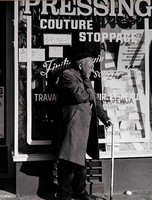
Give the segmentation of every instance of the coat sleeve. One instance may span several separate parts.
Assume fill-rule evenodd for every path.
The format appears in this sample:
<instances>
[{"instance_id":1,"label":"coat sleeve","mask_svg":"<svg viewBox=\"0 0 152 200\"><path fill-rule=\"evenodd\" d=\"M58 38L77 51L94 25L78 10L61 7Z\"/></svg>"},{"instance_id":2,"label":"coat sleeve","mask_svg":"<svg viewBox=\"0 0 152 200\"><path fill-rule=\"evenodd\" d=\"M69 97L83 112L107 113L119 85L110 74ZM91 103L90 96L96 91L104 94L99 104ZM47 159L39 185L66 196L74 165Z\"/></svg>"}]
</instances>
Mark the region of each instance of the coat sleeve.
<instances>
[{"instance_id":1,"label":"coat sleeve","mask_svg":"<svg viewBox=\"0 0 152 200\"><path fill-rule=\"evenodd\" d=\"M106 111L104 110L103 105L101 101L98 97L96 93L95 97L96 99L96 106L97 112L97 116L105 125L106 123L110 118L108 116Z\"/></svg>"},{"instance_id":2,"label":"coat sleeve","mask_svg":"<svg viewBox=\"0 0 152 200\"><path fill-rule=\"evenodd\" d=\"M82 82L78 80L79 79L72 74L73 73L69 73L65 71L64 71L60 77L59 82L59 88L61 92L64 96L64 98L68 97L73 102L79 103L83 103L92 101L95 97L95 93L94 90L88 87L85 87L84 83L83 85L83 80Z\"/></svg>"}]
</instances>

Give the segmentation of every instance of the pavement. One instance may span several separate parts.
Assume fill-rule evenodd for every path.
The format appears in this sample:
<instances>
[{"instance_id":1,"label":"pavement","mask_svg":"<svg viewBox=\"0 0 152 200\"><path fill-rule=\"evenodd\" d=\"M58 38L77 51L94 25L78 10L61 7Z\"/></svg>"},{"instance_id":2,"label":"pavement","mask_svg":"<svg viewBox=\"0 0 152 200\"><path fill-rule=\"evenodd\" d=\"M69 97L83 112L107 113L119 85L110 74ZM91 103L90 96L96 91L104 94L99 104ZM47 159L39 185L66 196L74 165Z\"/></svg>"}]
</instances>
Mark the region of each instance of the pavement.
<instances>
[{"instance_id":1,"label":"pavement","mask_svg":"<svg viewBox=\"0 0 152 200\"><path fill-rule=\"evenodd\" d=\"M15 194L15 182L11 182L1 181L0 184L0 200L59 200L55 197L54 193L46 194L46 193L30 196L32 195L23 196L19 196ZM152 200L152 192L146 192L138 193L134 192L122 193L116 193L114 192L113 196L111 199L109 194L94 194L97 196L97 200ZM73 200L75 200L74 198Z\"/></svg>"},{"instance_id":2,"label":"pavement","mask_svg":"<svg viewBox=\"0 0 152 200\"><path fill-rule=\"evenodd\" d=\"M152 193L147 193L141 194L133 193L129 195L125 194L120 194L122 193L116 194L114 193L113 197L111 199L109 194L104 195L102 194L103 195L99 194L97 197L97 200L152 200ZM58 199L54 196L39 197L38 195L28 196L18 196L12 193L6 191L0 190L0 200L56 200ZM75 200L74 198L73 200Z\"/></svg>"}]
</instances>

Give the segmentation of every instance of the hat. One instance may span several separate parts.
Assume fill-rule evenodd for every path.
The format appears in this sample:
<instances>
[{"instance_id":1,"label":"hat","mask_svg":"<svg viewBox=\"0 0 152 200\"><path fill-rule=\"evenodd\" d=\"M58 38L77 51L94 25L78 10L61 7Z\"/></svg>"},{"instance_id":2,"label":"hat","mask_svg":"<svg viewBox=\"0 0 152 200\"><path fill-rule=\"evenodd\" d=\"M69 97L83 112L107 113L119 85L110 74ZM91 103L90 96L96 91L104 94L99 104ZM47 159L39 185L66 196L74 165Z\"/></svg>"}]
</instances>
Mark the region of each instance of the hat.
<instances>
[{"instance_id":1,"label":"hat","mask_svg":"<svg viewBox=\"0 0 152 200\"><path fill-rule=\"evenodd\" d=\"M88 57L92 57L92 55L91 54L87 52L82 52L84 53L77 54L77 55L73 57L73 62L75 62Z\"/></svg>"}]
</instances>

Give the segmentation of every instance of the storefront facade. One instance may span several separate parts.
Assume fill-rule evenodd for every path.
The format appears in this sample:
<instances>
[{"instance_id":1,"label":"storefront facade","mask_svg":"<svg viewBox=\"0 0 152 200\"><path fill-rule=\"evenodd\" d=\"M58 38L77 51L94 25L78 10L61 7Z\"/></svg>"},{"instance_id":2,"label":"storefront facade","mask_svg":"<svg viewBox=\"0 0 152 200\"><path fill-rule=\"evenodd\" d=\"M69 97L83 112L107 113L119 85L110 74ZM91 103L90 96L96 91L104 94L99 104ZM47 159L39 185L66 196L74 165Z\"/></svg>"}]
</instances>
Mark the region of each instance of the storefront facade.
<instances>
[{"instance_id":1,"label":"storefront facade","mask_svg":"<svg viewBox=\"0 0 152 200\"><path fill-rule=\"evenodd\" d=\"M36 193L40 185L40 181L45 182L56 181L56 166L57 160L51 153L51 139L53 128L56 104L56 80L61 70L70 67L70 58L81 50L91 52L93 56L96 73L94 79L94 87L96 92L103 102L105 108L114 122L114 139L115 143L114 150L115 161L114 192L123 192L127 190L138 191L145 191L150 192L152 187L152 177L151 173L152 165L152 143L150 103L151 93L151 61L150 57L151 53L151 32L152 24L149 9L150 4L149 1L133 1L134 3L127 4L120 1L116 4L112 1L106 4L100 4L96 1L87 1L74 3L74 1L53 2L39 1L30 2L28 1L17 1L13 2L0 2L7 12L1 18L5 17L6 33L2 31L2 37L7 42L3 44L3 48L6 48L6 53L2 58L1 73L2 79L0 87L1 113L1 125L0 146L2 154L5 155L4 169L2 168L1 178L10 178L14 177L16 180L16 194L21 195L32 194ZM99 133L100 161L94 161L87 157L88 161L88 190L94 193L108 193L110 186L111 160L111 129L105 131L103 125L99 124ZM140 10L141 3L145 10ZM25 182L27 186L25 190Z\"/></svg>"},{"instance_id":2,"label":"storefront facade","mask_svg":"<svg viewBox=\"0 0 152 200\"><path fill-rule=\"evenodd\" d=\"M1 55L0 76L0 150L1 158L0 177L3 178L10 178L14 177L14 170L15 170L12 158L11 149L12 149L14 129L13 115L14 111L13 105L14 101L13 82L14 78L13 71L13 64L14 60L13 49L13 21L12 23L14 11L13 10L14 8L12 3L8 4L4 1L5 2L0 2L1 18L1 27L2 27L0 32L1 40ZM8 8L9 10L9 15L5 13L8 13Z\"/></svg>"}]
</instances>

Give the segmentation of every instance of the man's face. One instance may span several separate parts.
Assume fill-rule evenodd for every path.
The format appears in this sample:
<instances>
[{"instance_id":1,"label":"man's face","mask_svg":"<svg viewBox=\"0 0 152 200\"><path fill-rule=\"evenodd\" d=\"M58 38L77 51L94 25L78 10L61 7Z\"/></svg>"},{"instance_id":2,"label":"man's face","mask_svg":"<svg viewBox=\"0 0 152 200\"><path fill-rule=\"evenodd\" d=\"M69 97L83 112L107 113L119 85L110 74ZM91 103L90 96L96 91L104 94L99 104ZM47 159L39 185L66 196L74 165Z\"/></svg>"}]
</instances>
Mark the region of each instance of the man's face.
<instances>
[{"instance_id":1,"label":"man's face","mask_svg":"<svg viewBox=\"0 0 152 200\"><path fill-rule=\"evenodd\" d=\"M91 74L94 73L94 65L92 59L93 58L88 57L83 59L84 62L82 62L81 69L81 74L82 74L84 78L89 79L90 79Z\"/></svg>"}]
</instances>

